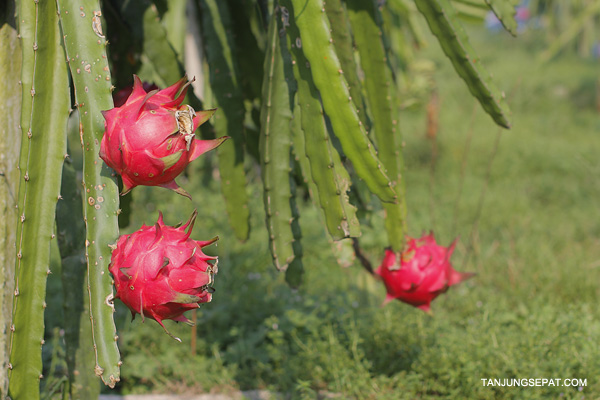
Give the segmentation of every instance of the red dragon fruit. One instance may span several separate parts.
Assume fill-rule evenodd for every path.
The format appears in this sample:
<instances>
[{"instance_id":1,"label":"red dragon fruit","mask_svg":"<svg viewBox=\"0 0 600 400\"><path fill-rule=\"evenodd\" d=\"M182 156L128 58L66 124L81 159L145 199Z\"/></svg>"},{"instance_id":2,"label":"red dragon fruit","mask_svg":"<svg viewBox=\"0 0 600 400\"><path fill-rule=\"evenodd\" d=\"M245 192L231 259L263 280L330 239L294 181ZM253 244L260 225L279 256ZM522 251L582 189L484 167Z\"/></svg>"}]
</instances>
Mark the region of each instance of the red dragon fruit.
<instances>
[{"instance_id":1,"label":"red dragon fruit","mask_svg":"<svg viewBox=\"0 0 600 400\"><path fill-rule=\"evenodd\" d=\"M119 107L123 106L131 94L133 90L133 86L128 86L116 92L113 92L113 96L114 107ZM148 92L159 89L158 85L144 81L142 84L143 89Z\"/></svg>"},{"instance_id":2,"label":"red dragon fruit","mask_svg":"<svg viewBox=\"0 0 600 400\"><path fill-rule=\"evenodd\" d=\"M217 257L207 256L202 252L202 248L215 242L218 238L207 241L194 241L190 237L197 213L195 210L189 221L181 227L173 227L165 225L161 213L156 224L152 226L143 225L139 230L129 235L122 235L113 249L109 271L113 274L117 297L130 309L133 319L138 312L143 317L149 317L157 321L169 335L177 339L168 332L162 321L166 319L190 323L183 313L189 310L198 308L200 303L211 302L213 277L217 272Z\"/></svg>"},{"instance_id":3,"label":"red dragon fruit","mask_svg":"<svg viewBox=\"0 0 600 400\"><path fill-rule=\"evenodd\" d=\"M475 274L469 273L460 273L453 269L450 260L456 242L452 243L448 248L438 245L432 233L419 239L408 238L406 249L402 254L399 264L395 253L387 248L382 265L374 272L381 277L387 289L387 294L384 304L396 299L417 307L426 312L430 312L430 303L439 295L447 291L449 287L468 279Z\"/></svg>"},{"instance_id":4,"label":"red dragon fruit","mask_svg":"<svg viewBox=\"0 0 600 400\"><path fill-rule=\"evenodd\" d=\"M194 131L214 114L215 109L196 112L190 105L182 105L190 82L184 77L173 85L163 90L153 90L147 93L138 77L134 75L134 85L131 93L123 105L103 112L105 120L105 133L101 141L100 156L107 164L121 175L123 182L123 195L138 185L165 187L189 198L188 193L177 185L174 179L184 170L189 163L204 153L217 147L229 137L223 137L213 140L200 140L195 138Z\"/></svg>"}]
</instances>

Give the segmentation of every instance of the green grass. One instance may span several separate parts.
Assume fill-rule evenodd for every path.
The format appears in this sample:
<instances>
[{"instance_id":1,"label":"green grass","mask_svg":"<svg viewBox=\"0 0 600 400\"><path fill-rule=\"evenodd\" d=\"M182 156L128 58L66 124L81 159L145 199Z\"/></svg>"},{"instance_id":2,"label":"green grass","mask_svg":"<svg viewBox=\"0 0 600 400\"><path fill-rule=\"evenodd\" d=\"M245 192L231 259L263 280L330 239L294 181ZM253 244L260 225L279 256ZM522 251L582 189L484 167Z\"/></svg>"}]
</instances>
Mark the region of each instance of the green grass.
<instances>
[{"instance_id":1,"label":"green grass","mask_svg":"<svg viewBox=\"0 0 600 400\"><path fill-rule=\"evenodd\" d=\"M432 229L441 243L448 245L456 236L461 237L452 261L457 270L478 272L477 277L452 289L433 303L433 317L397 301L380 308L385 294L384 286L367 275L357 264L345 269L337 265L315 208L308 201L300 205L306 273L303 287L292 291L271 265L257 176L252 177L252 236L246 244L238 243L229 228L217 182L199 169L189 172L193 180L179 183L194 195L194 203L159 188L135 188L131 230L156 221L158 207L171 225L186 220L195 206L199 213L193 237L202 241L219 234L221 242L206 251L220 256L214 301L199 309L197 356L190 355L190 328L167 321L167 327L184 341L179 345L152 320L129 322L129 315L120 304L117 315L124 361L120 389L123 393L209 391L262 388L291 393L293 398L313 399L320 390L338 393L344 398L367 399L461 398L478 399L597 398L600 394L600 347L600 313L597 306L600 277L600 119L595 108L595 87L598 65L567 57L541 67L537 64L528 38L489 37L478 30L474 45L507 94L513 111L513 130L503 132L487 183L486 172L498 130L478 105L470 125L475 102L433 41L423 56L435 59L441 104L438 159L431 186L430 145L425 138L425 117L422 111L405 111L401 122L404 130L410 234L416 236ZM587 387L483 387L481 378L587 378ZM363 230L362 245L374 264L379 264L386 242L380 213ZM461 198L457 206L466 138L471 128L473 132ZM477 209L486 183L487 189L479 219Z\"/></svg>"}]
</instances>

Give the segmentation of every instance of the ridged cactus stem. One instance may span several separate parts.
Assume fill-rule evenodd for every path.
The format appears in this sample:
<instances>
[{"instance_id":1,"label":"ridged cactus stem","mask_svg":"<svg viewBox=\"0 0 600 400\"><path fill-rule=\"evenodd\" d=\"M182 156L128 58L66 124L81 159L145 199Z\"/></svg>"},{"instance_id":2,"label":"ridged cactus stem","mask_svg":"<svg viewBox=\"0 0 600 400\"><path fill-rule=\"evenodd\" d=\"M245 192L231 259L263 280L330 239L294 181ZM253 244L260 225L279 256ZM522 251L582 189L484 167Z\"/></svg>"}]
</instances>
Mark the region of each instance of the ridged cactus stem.
<instances>
[{"instance_id":1,"label":"ridged cactus stem","mask_svg":"<svg viewBox=\"0 0 600 400\"><path fill-rule=\"evenodd\" d=\"M300 235L290 177L291 128L292 116L291 100L294 96L290 80L286 79L282 51L285 42L280 42L278 20L282 17L278 6L271 16L268 34L268 45L264 67L265 75L263 81L263 103L261 113L261 125L260 148L266 222L273 261L277 269L284 271L291 268L294 273L288 273L288 281L295 285L299 284L302 268L301 259L302 253L299 245Z\"/></svg>"},{"instance_id":2,"label":"ridged cactus stem","mask_svg":"<svg viewBox=\"0 0 600 400\"><path fill-rule=\"evenodd\" d=\"M493 12L504 27L512 36L517 36L518 26L517 22L515 18L516 14L516 5L514 1L508 0L485 0L485 2Z\"/></svg>"},{"instance_id":3,"label":"ridged cactus stem","mask_svg":"<svg viewBox=\"0 0 600 400\"><path fill-rule=\"evenodd\" d=\"M303 52L310 63L312 78L320 93L324 109L329 117L335 134L338 138L345 153L352 163L357 175L364 180L370 191L376 195L384 202L396 202L397 196L380 160L377 156L375 149L368 137L364 126L359 117L357 109L350 94L348 83L333 44L330 26L325 10L323 0L291 0L296 24L300 32Z\"/></svg>"},{"instance_id":4,"label":"ridged cactus stem","mask_svg":"<svg viewBox=\"0 0 600 400\"><path fill-rule=\"evenodd\" d=\"M350 177L342 165L339 155L331 142L325 121L318 91L313 82L309 64L302 51L302 45L290 1L282 0L282 4L290 14L290 23L286 30L288 42L293 60L293 70L298 85L296 97L299 107L295 112L294 117L300 120L300 127L303 137L302 143L295 143L295 151L299 154L305 153L310 162L311 175L307 178L314 182L316 189L317 201L323 212L327 229L333 239L337 240L347 237L360 237L360 228L355 209L349 202L347 193L350 188ZM296 144L303 145L303 149L297 148Z\"/></svg>"},{"instance_id":5,"label":"ridged cactus stem","mask_svg":"<svg viewBox=\"0 0 600 400\"><path fill-rule=\"evenodd\" d=\"M150 61L155 69L158 75L162 80L162 86L170 85L181 77L183 69L182 65L178 60L178 55L172 45L169 43L167 31L161 22L157 8L154 4L150 4L145 10L143 16L143 39L144 47L143 51ZM139 3L142 7L151 2ZM139 9L135 8L133 11L138 14Z\"/></svg>"},{"instance_id":6,"label":"ridged cactus stem","mask_svg":"<svg viewBox=\"0 0 600 400\"><path fill-rule=\"evenodd\" d=\"M0 91L3 95L0 101L0 280L0 332L4 332L0 337L0 365L7 366L9 361L8 346L8 334L11 320L14 285L14 269L16 257L15 244L17 225L17 207L19 172L18 167L20 140L19 126L21 95L19 84L21 71L21 50L14 21L15 5L13 0L7 2L5 6L0 6L0 15L4 12L4 18L0 18L0 70ZM0 370L0 398L6 398L8 387L8 371L5 367Z\"/></svg>"},{"instance_id":7,"label":"ridged cactus stem","mask_svg":"<svg viewBox=\"0 0 600 400\"><path fill-rule=\"evenodd\" d=\"M118 189L114 171L107 167L99 157L99 149L104 130L104 120L101 111L113 108L111 78L106 53L106 43L101 24L101 9L97 0L57 0L60 22L62 28L65 50L75 89L75 94L79 115L80 138L83 149L83 177L84 199L83 206L86 229L86 256L88 268L88 295L93 344L96 357L95 373L111 388L120 380L120 368L121 364L113 315L114 311L112 283L108 268L111 256L111 246L115 244L118 237L118 212L119 206Z\"/></svg>"},{"instance_id":8,"label":"ridged cactus stem","mask_svg":"<svg viewBox=\"0 0 600 400\"><path fill-rule=\"evenodd\" d=\"M100 391L100 379L96 377L92 368L95 362L95 355L93 351L92 334L89 324L89 307L86 307L87 283L86 263L84 250L85 234L85 226L83 218L81 185L77 181L77 173L71 162L67 160L63 167L63 177L61 187L61 193L63 200L58 204L56 215L57 236L62 262L62 278L64 298L64 324L69 385L65 392L70 396L69 400L85 400L97 398Z\"/></svg>"},{"instance_id":9,"label":"ridged cactus stem","mask_svg":"<svg viewBox=\"0 0 600 400\"><path fill-rule=\"evenodd\" d=\"M19 166L21 174L18 205L18 228L16 242L17 253L13 307L13 321L10 328L9 396L14 399L39 399L39 383L42 378L42 365L41 348L44 342L44 313L47 275L51 272L49 268L51 241L54 237L54 219L56 204L60 197L60 187L62 166L66 151L66 127L70 99L67 70L65 65L55 4L50 1L25 0L18 3L18 17L23 59L22 77L21 152Z\"/></svg>"},{"instance_id":10,"label":"ridged cactus stem","mask_svg":"<svg viewBox=\"0 0 600 400\"><path fill-rule=\"evenodd\" d=\"M186 17L187 0L169 0L169 6L162 19L163 24L164 24L168 42L170 43L177 55L177 59L182 66L185 63L184 56L185 37L187 28Z\"/></svg>"},{"instance_id":11,"label":"ridged cactus stem","mask_svg":"<svg viewBox=\"0 0 600 400\"><path fill-rule=\"evenodd\" d=\"M477 98L484 110L492 117L496 124L505 128L510 128L510 110L506 101L505 95L494 83L490 74L483 66L480 59L471 45L462 25L459 21L456 11L449 0L415 0L415 4L426 20L432 32L437 38L443 51L450 60L459 76L464 80L473 96Z\"/></svg>"},{"instance_id":12,"label":"ridged cactus stem","mask_svg":"<svg viewBox=\"0 0 600 400\"><path fill-rule=\"evenodd\" d=\"M200 4L202 11L202 22L203 33L206 40L206 52L208 64L211 89L214 106L221 108L212 119L217 136L229 136L233 139L218 148L217 152L219 161L219 170L221 178L221 190L225 199L227 211L231 225L236 236L240 241L245 241L249 235L249 219L248 196L246 190L246 177L244 167L244 125L245 109L242 92L239 67L234 53L231 18L226 3L215 0L201 0Z\"/></svg>"},{"instance_id":13,"label":"ridged cactus stem","mask_svg":"<svg viewBox=\"0 0 600 400\"><path fill-rule=\"evenodd\" d=\"M374 1L352 0L347 0L348 13L354 35L356 45L360 55L360 62L362 69L365 73L364 85L366 90L368 104L373 120L373 131L378 147L378 154L387 174L393 183L393 187L398 196L396 203L383 203L386 216L385 225L389 243L393 250L398 253L403 250L406 231L406 205L404 197L404 178L402 174L402 152L398 145L400 138L398 119L399 110L395 106L395 86L383 39L383 32L381 28L381 19Z\"/></svg>"},{"instance_id":14,"label":"ridged cactus stem","mask_svg":"<svg viewBox=\"0 0 600 400\"><path fill-rule=\"evenodd\" d=\"M366 108L362 92L361 83L359 79L357 65L355 59L353 44L349 23L341 0L327 0L324 5L328 19L330 23L332 40L346 79L349 85L348 89L357 110L359 118L368 131L370 128L370 122L366 113Z\"/></svg>"},{"instance_id":15,"label":"ridged cactus stem","mask_svg":"<svg viewBox=\"0 0 600 400\"><path fill-rule=\"evenodd\" d=\"M261 93L262 81L264 73L263 68L265 37L265 33L261 23L259 8L257 2L244 0L228 0L227 2L232 22L232 36L235 46L237 63L240 69L241 84L244 92L245 99L252 100L260 97Z\"/></svg>"}]
</instances>

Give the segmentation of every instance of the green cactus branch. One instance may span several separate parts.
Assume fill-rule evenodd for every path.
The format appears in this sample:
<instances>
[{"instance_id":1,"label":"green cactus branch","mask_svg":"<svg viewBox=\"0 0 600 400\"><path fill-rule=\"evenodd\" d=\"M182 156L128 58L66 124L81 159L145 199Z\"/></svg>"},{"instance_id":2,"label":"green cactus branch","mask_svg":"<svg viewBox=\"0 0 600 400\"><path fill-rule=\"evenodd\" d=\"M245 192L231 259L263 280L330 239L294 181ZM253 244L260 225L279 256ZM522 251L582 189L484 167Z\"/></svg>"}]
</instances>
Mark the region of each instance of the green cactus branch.
<instances>
[{"instance_id":1,"label":"green cactus branch","mask_svg":"<svg viewBox=\"0 0 600 400\"><path fill-rule=\"evenodd\" d=\"M293 59L293 71L298 85L297 94L297 100L299 107L294 116L301 121L300 128L304 137L304 149L298 149L301 153L305 153L310 162L310 174L309 179L317 186L316 201L320 206L325 217L325 222L328 232L335 241L347 237L355 237L360 236L360 228L355 209L349 202L347 193L350 188L351 180L341 163L338 152L331 143L325 121L318 91L313 82L309 64L302 51L302 44L295 20L290 0L286 0L281 3L288 8L290 24L286 29L289 44Z\"/></svg>"},{"instance_id":2,"label":"green cactus branch","mask_svg":"<svg viewBox=\"0 0 600 400\"><path fill-rule=\"evenodd\" d=\"M355 105L360 119L367 131L370 130L370 122L366 110L366 106L362 92L362 86L358 76L358 68L355 60L354 47L350 30L349 22L341 0L327 0L324 5L331 28L331 35L336 53L339 58L344 75L348 83L350 95Z\"/></svg>"},{"instance_id":3,"label":"green cactus branch","mask_svg":"<svg viewBox=\"0 0 600 400\"><path fill-rule=\"evenodd\" d=\"M486 3L493 12L504 27L511 35L516 36L518 27L517 22L515 18L516 12L515 6L517 5L518 1L510 0L485 0Z\"/></svg>"},{"instance_id":4,"label":"green cactus branch","mask_svg":"<svg viewBox=\"0 0 600 400\"><path fill-rule=\"evenodd\" d=\"M66 126L70 99L67 70L65 65L55 4L49 1L41 2L21 1L18 8L23 62L22 77L22 110L21 125L22 129L20 167L21 177L19 186L17 248L13 310L13 320L10 330L9 396L14 399L39 399L39 385L42 374L41 348L44 342L44 313L47 275L51 272L49 268L51 241L54 237L54 218L56 206L60 193L61 170L66 151Z\"/></svg>"},{"instance_id":5,"label":"green cactus branch","mask_svg":"<svg viewBox=\"0 0 600 400\"><path fill-rule=\"evenodd\" d=\"M301 125L301 111L300 106L298 103L298 97L296 95L293 113L292 126L291 130L292 136L292 148L295 161L299 165L303 181L307 186L308 191L314 205L318 206L319 200L319 190L312 178L312 169L310 160L307 156L305 149L306 146L305 141L305 133ZM281 4L285 4L283 0Z\"/></svg>"},{"instance_id":6,"label":"green cactus branch","mask_svg":"<svg viewBox=\"0 0 600 400\"><path fill-rule=\"evenodd\" d=\"M267 53L265 59L265 76L263 80L263 101L261 113L261 125L260 148L266 220L271 252L276 269L284 271L292 266L292 261L297 260L293 265L295 271L302 266L299 262L301 255L295 242L299 242L299 232L297 228L297 216L294 211L295 207L290 179L291 126L292 116L291 102L295 88L291 86L293 82L286 80L282 50L282 44L279 39L279 33L278 24L279 12L276 8L271 18L269 25Z\"/></svg>"},{"instance_id":7,"label":"green cactus branch","mask_svg":"<svg viewBox=\"0 0 600 400\"><path fill-rule=\"evenodd\" d=\"M240 0L229 0L227 1L232 24L231 26L233 39L235 44L235 54L238 61L237 64L240 70L240 77L245 99L252 101L260 98L264 70L263 72L265 32L260 23L257 10L257 5L254 1Z\"/></svg>"},{"instance_id":8,"label":"green cactus branch","mask_svg":"<svg viewBox=\"0 0 600 400\"><path fill-rule=\"evenodd\" d=\"M116 84L121 88L132 83L132 74L136 74L144 81L154 83L161 87L165 87L181 78L184 74L183 57L184 34L186 27L185 19L181 17L185 4L180 0L171 1L167 12L161 17L156 5L151 0L133 0L124 2L104 2L109 24L107 33L111 40L110 54L112 62L119 66L115 70Z\"/></svg>"},{"instance_id":9,"label":"green cactus branch","mask_svg":"<svg viewBox=\"0 0 600 400\"><path fill-rule=\"evenodd\" d=\"M0 275L1 279L0 306L0 332L4 332L0 337L0 365L8 365L9 361L7 334L10 330L14 284L14 269L16 258L15 244L17 225L17 208L19 173L19 151L21 139L19 125L21 102L21 89L19 85L21 72L21 49L17 34L14 16L15 4L10 0L4 10L0 9L0 68L0 91L3 95L3 99L0 103L0 166ZM2 368L0 372L0 398L6 397L8 388L8 369ZM2 19L1 11L6 11Z\"/></svg>"},{"instance_id":10,"label":"green cactus branch","mask_svg":"<svg viewBox=\"0 0 600 400\"><path fill-rule=\"evenodd\" d=\"M487 14L490 9L488 5L482 0L452 0L452 4L456 11L457 15L461 20L465 21L469 21L477 23L485 20Z\"/></svg>"},{"instance_id":11,"label":"green cactus branch","mask_svg":"<svg viewBox=\"0 0 600 400\"><path fill-rule=\"evenodd\" d=\"M348 12L356 45L360 56L360 64L365 74L364 83L367 95L367 101L373 120L373 130L378 148L378 155L384 166L386 173L392 181L398 198L396 203L382 203L386 214L385 227L391 247L396 252L401 252L404 247L406 228L406 205L404 197L404 187L402 153L399 148L400 135L398 122L399 112L396 106L395 86L389 62L389 57L384 47L382 29L378 24L381 20L374 3L370 1L352 0L347 0Z\"/></svg>"},{"instance_id":12,"label":"green cactus branch","mask_svg":"<svg viewBox=\"0 0 600 400\"><path fill-rule=\"evenodd\" d=\"M351 161L358 176L362 178L371 191L375 194L384 202L396 202L396 194L388 177L385 173L381 162L378 158L374 147L367 136L365 128L361 121L349 91L347 82L338 57L334 48L330 30L330 25L324 10L323 0L308 1L302 0L292 0L293 9L296 23L300 32L303 52L310 63L313 80L320 93L324 109L330 119L335 134L338 138L346 155Z\"/></svg>"},{"instance_id":13,"label":"green cactus branch","mask_svg":"<svg viewBox=\"0 0 600 400\"><path fill-rule=\"evenodd\" d=\"M143 16L143 33L144 47L143 51L150 61L161 80L160 86L165 87L178 80L183 74L183 69L181 64L178 60L178 55L168 39L167 33L159 18L158 12L154 4L139 4L145 10ZM139 12L139 10L130 10L134 12Z\"/></svg>"},{"instance_id":14,"label":"green cactus branch","mask_svg":"<svg viewBox=\"0 0 600 400\"><path fill-rule=\"evenodd\" d=\"M120 379L120 359L113 316L114 310L112 284L107 267L111 257L111 245L115 244L118 236L118 224L117 215L119 206L118 189L114 172L106 166L99 157L99 146L104 130L104 119L100 111L112 109L111 80L105 48L106 43L101 24L101 11L97 0L57 0L66 53L75 89L75 94L80 120L80 134L83 151L84 218L86 225L86 256L88 268L88 290L90 317L92 328L93 346L96 357L94 371L106 385L113 388Z\"/></svg>"},{"instance_id":15,"label":"green cactus branch","mask_svg":"<svg viewBox=\"0 0 600 400\"><path fill-rule=\"evenodd\" d=\"M221 190L224 197L231 227L239 240L244 241L248 238L250 229L248 201L248 196L246 190L246 177L244 167L244 127L245 109L240 78L239 68L234 52L231 18L226 3L214 0L201 0L200 4L202 9L203 33L206 44L206 54L210 72L209 77L214 106L220 109L213 118L213 123L217 136L229 136L233 139L217 149L221 182Z\"/></svg>"},{"instance_id":16,"label":"green cactus branch","mask_svg":"<svg viewBox=\"0 0 600 400\"><path fill-rule=\"evenodd\" d=\"M182 65L184 65L185 59L185 39L187 26L186 19L186 12L187 0L169 0L168 8L161 19L166 32L167 39L177 55L177 61Z\"/></svg>"},{"instance_id":17,"label":"green cactus branch","mask_svg":"<svg viewBox=\"0 0 600 400\"><path fill-rule=\"evenodd\" d=\"M493 119L499 125L505 128L510 128L510 111L506 102L505 95L494 83L490 74L483 66L479 58L470 44L468 37L457 18L456 13L449 0L415 0L418 9L424 16L432 32L437 38L443 51L450 60L459 76L464 80L473 96L477 98L482 107Z\"/></svg>"},{"instance_id":18,"label":"green cactus branch","mask_svg":"<svg viewBox=\"0 0 600 400\"><path fill-rule=\"evenodd\" d=\"M85 250L85 225L83 217L81 186L77 179L77 172L69 159L63 166L63 172L61 188L62 201L57 205L56 216L57 238L62 261L62 278L64 298L64 323L67 367L68 367L68 386L65 390L71 400L84 400L97 398L100 391L100 381L91 366L95 365L95 357L89 320L89 307L85 307L87 294L87 280Z\"/></svg>"}]
</instances>

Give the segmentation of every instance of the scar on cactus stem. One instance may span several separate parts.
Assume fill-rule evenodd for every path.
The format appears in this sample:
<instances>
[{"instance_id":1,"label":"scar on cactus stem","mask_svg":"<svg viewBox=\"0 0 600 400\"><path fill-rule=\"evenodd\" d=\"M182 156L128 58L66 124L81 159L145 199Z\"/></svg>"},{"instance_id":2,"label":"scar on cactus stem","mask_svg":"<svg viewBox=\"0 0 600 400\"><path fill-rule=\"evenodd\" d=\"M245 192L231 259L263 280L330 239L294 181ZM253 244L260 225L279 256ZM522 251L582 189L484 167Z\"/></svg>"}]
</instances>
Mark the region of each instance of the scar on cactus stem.
<instances>
[{"instance_id":1,"label":"scar on cactus stem","mask_svg":"<svg viewBox=\"0 0 600 400\"><path fill-rule=\"evenodd\" d=\"M218 260L216 256L206 256L201 249L217 241L218 237L205 241L196 241L189 238L198 212L194 211L188 222L181 226L169 226L164 224L161 212L154 226L143 225L139 230L129 235L122 235L113 249L109 270L113 276L116 289L116 298L120 299L130 310L134 319L136 314L142 315L142 322L146 316L156 320L170 336L177 340L182 341L170 333L163 324L164 319L193 324L182 314L186 311L199 308L200 304L210 302L212 298L214 277L218 270Z\"/></svg>"},{"instance_id":2,"label":"scar on cactus stem","mask_svg":"<svg viewBox=\"0 0 600 400\"><path fill-rule=\"evenodd\" d=\"M189 105L181 105L191 82L185 76L173 85L165 89L146 92L140 79L134 75L134 84L132 90L124 104L107 111L102 112L105 119L105 132L101 142L100 157L123 178L123 196L136 186L159 186L170 189L191 199L190 195L175 182L175 178L186 168L189 163L204 153L217 147L230 137L225 136L214 140L196 140L194 132L202 124L210 119L216 109L196 111Z\"/></svg>"},{"instance_id":3,"label":"scar on cactus stem","mask_svg":"<svg viewBox=\"0 0 600 400\"><path fill-rule=\"evenodd\" d=\"M408 238L405 250L401 253L400 260L397 260L397 254L390 249L386 249L384 260L381 265L375 272L383 281L387 291L387 295L384 304L396 299L416 307L426 312L430 313L430 304L436 297L445 292L452 286L472 277L474 273L460 273L453 269L450 259L455 247L456 240L448 248L437 244L432 233L419 239Z\"/></svg>"}]
</instances>

